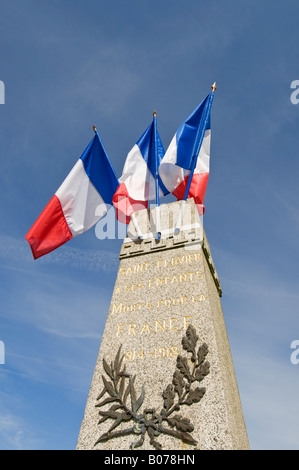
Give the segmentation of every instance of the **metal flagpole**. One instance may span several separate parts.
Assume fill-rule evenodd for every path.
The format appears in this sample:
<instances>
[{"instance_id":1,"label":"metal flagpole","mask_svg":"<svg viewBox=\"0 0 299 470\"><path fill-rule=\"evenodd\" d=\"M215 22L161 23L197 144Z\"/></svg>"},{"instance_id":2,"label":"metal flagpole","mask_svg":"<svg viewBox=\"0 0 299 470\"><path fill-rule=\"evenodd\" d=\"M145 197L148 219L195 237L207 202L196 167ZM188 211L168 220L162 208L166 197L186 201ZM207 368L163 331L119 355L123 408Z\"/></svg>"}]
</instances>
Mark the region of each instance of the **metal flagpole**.
<instances>
[{"instance_id":1,"label":"metal flagpole","mask_svg":"<svg viewBox=\"0 0 299 470\"><path fill-rule=\"evenodd\" d=\"M137 234L138 238L142 240L143 238L143 236L137 221L137 219L134 211L131 216L131 219L132 221Z\"/></svg>"},{"instance_id":2,"label":"metal flagpole","mask_svg":"<svg viewBox=\"0 0 299 470\"><path fill-rule=\"evenodd\" d=\"M157 114L155 110L154 109L153 115L154 131L155 159L155 179L156 201L156 205L155 209L156 219L156 233L157 239L161 239L160 218L160 209L159 194L158 163L158 159L157 138Z\"/></svg>"},{"instance_id":3,"label":"metal flagpole","mask_svg":"<svg viewBox=\"0 0 299 470\"><path fill-rule=\"evenodd\" d=\"M184 197L181 206L176 225L175 232L177 235L180 231L180 229L182 222L183 215L185 208L186 202L189 192L193 176L196 166L198 156L202 143L206 129L207 123L214 96L214 93L216 89L216 81L212 86L212 91L210 94L209 99L206 104L204 112L204 121L203 125L198 126L198 128L192 154L192 161L191 165L190 172Z\"/></svg>"}]
</instances>

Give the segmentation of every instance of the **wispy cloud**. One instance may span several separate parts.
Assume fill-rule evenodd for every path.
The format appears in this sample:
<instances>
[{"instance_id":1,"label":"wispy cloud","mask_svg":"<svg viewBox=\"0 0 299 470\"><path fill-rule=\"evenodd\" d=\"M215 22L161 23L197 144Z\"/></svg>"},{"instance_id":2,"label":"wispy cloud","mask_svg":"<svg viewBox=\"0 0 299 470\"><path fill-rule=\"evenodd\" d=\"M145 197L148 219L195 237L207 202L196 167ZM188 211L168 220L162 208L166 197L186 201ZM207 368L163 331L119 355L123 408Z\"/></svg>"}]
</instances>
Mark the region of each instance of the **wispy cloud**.
<instances>
[{"instance_id":1,"label":"wispy cloud","mask_svg":"<svg viewBox=\"0 0 299 470\"><path fill-rule=\"evenodd\" d=\"M299 407L297 398L298 394L299 381L298 368L292 365L287 360L280 360L276 357L272 357L267 351L261 352L252 349L251 354L245 354L241 349L239 350L241 367L238 371L238 382L242 392L242 402L246 403L245 412L245 420L248 425L248 429L254 429L254 432L250 433L250 443L252 448L269 450L290 449L294 450L299 448L298 441L298 421Z\"/></svg>"},{"instance_id":2,"label":"wispy cloud","mask_svg":"<svg viewBox=\"0 0 299 470\"><path fill-rule=\"evenodd\" d=\"M41 448L43 444L41 438L34 433L20 414L14 413L9 409L3 405L3 401L11 401L11 397L5 400L4 394L1 394L0 419L0 436L1 440L0 449L27 450Z\"/></svg>"},{"instance_id":3,"label":"wispy cloud","mask_svg":"<svg viewBox=\"0 0 299 470\"><path fill-rule=\"evenodd\" d=\"M64 245L64 246L58 249L37 261L39 264L56 264L62 266L68 266L72 268L96 272L102 271L107 272L111 272L115 271L118 265L118 257L117 253L110 251L86 249L80 249ZM22 240L11 236L0 234L0 258L22 262L27 261L33 262L30 248L26 240Z\"/></svg>"}]
</instances>

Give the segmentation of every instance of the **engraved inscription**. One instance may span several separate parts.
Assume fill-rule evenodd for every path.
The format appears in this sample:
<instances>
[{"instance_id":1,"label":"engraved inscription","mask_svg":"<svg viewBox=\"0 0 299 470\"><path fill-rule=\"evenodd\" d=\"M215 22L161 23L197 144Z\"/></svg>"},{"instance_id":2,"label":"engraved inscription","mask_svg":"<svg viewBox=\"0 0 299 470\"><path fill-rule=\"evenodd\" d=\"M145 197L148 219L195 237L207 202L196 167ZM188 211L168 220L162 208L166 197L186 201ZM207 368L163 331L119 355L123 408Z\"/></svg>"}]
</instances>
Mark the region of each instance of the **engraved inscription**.
<instances>
[{"instance_id":1,"label":"engraved inscription","mask_svg":"<svg viewBox=\"0 0 299 470\"><path fill-rule=\"evenodd\" d=\"M123 335L132 336L141 336L147 334L156 334L162 331L173 331L186 330L191 322L193 316L189 315L185 315L181 319L173 317L166 319L155 320L152 322L145 322L140 326L133 322L125 324L118 324L117 328L116 337L125 336Z\"/></svg>"},{"instance_id":2,"label":"engraved inscription","mask_svg":"<svg viewBox=\"0 0 299 470\"><path fill-rule=\"evenodd\" d=\"M155 302L140 302L129 304L124 304L123 302L117 303L113 303L112 308L112 314L129 313L142 310L143 309L153 309L151 308L160 309L166 307L171 308L169 307L180 306L192 303L202 302L206 301L206 297L203 293L197 296L193 295L191 297L183 296L172 298L160 299Z\"/></svg>"},{"instance_id":3,"label":"engraved inscription","mask_svg":"<svg viewBox=\"0 0 299 470\"><path fill-rule=\"evenodd\" d=\"M143 273L155 270L158 270L162 268L165 268L187 264L191 264L198 261L202 259L201 257L201 253L190 253L180 256L172 257L170 258L160 259L153 263L147 262L134 264L125 268L119 268L119 275L126 276L132 274Z\"/></svg>"},{"instance_id":4,"label":"engraved inscription","mask_svg":"<svg viewBox=\"0 0 299 470\"><path fill-rule=\"evenodd\" d=\"M136 350L136 349L128 351L124 351L124 361L130 362L132 361L139 360L143 360L147 358L153 358L155 359L171 357L177 357L179 353L178 347L176 346L162 346L164 347L153 348L153 350L149 351L143 350L145 349L140 350Z\"/></svg>"},{"instance_id":5,"label":"engraved inscription","mask_svg":"<svg viewBox=\"0 0 299 470\"><path fill-rule=\"evenodd\" d=\"M182 283L187 282L194 282L197 280L203 279L205 277L201 271L190 271L188 272L182 273L175 275L171 275L153 278L150 279L144 282L127 284L121 287L119 285L116 289L115 293L126 292L132 292L137 291L141 289L161 287L169 285L172 286Z\"/></svg>"}]
</instances>

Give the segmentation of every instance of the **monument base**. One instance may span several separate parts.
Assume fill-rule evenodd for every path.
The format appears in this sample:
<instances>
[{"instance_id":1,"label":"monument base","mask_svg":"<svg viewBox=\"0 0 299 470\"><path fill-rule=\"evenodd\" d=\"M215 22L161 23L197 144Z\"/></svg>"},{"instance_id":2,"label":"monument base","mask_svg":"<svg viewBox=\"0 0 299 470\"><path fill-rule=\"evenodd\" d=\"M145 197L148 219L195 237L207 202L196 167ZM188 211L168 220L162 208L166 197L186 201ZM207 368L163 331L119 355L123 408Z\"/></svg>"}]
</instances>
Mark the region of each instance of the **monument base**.
<instances>
[{"instance_id":1,"label":"monument base","mask_svg":"<svg viewBox=\"0 0 299 470\"><path fill-rule=\"evenodd\" d=\"M145 236L142 241L128 238L123 243L120 254L120 265L78 440L77 450L127 450L131 449L150 450L235 450L249 449L249 445L240 400L226 329L221 306L221 286L211 256L209 247L195 203L192 198L186 203L180 234L174 234L174 228L183 202L161 205L160 210L162 236L160 240L155 239L155 210L143 210L135 215L140 229ZM134 225L130 224L128 232L134 238L136 234Z\"/></svg>"}]
</instances>

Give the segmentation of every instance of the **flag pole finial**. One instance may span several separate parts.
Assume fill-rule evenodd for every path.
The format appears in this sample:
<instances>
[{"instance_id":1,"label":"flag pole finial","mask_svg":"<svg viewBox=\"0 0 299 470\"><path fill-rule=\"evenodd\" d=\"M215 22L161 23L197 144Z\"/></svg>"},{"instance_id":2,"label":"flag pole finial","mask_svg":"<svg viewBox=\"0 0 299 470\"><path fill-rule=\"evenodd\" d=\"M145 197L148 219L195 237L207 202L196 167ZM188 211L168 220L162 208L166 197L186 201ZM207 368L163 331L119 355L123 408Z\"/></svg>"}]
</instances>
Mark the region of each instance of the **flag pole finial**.
<instances>
[{"instance_id":1,"label":"flag pole finial","mask_svg":"<svg viewBox=\"0 0 299 470\"><path fill-rule=\"evenodd\" d=\"M153 117L156 117L157 115L157 113L155 109L154 109L153 113Z\"/></svg>"},{"instance_id":2,"label":"flag pole finial","mask_svg":"<svg viewBox=\"0 0 299 470\"><path fill-rule=\"evenodd\" d=\"M216 90L216 82L214 82L211 88L212 88L212 91L215 92Z\"/></svg>"},{"instance_id":3,"label":"flag pole finial","mask_svg":"<svg viewBox=\"0 0 299 470\"><path fill-rule=\"evenodd\" d=\"M95 125L93 125L93 128L94 132L97 132L97 129Z\"/></svg>"}]
</instances>

